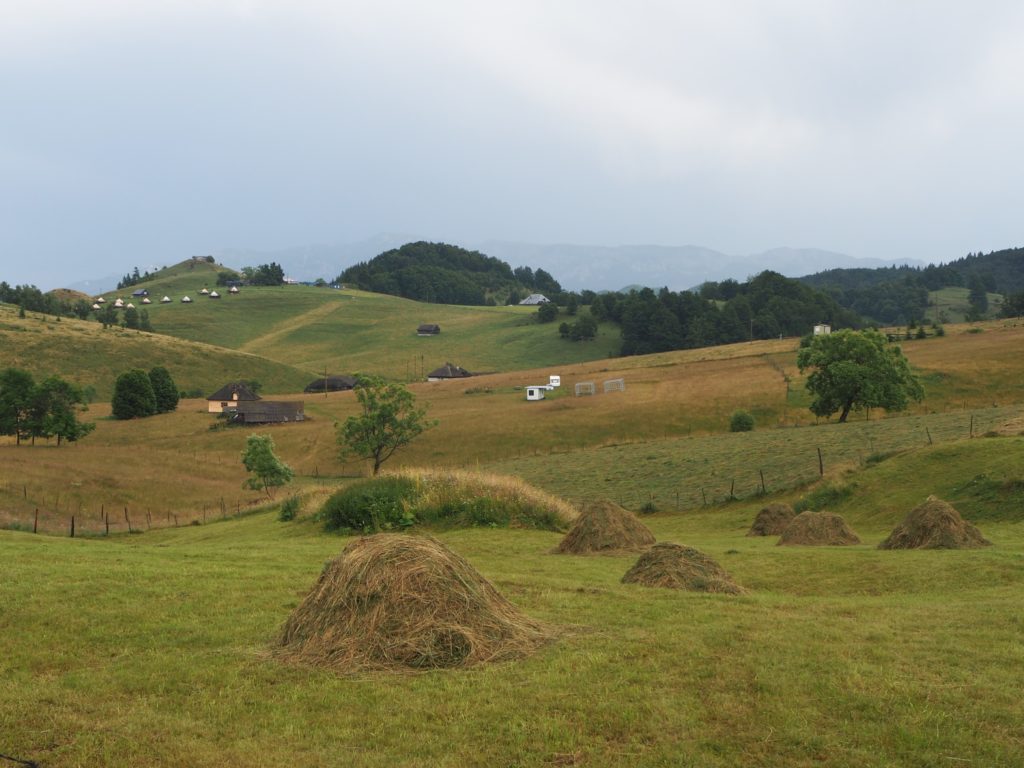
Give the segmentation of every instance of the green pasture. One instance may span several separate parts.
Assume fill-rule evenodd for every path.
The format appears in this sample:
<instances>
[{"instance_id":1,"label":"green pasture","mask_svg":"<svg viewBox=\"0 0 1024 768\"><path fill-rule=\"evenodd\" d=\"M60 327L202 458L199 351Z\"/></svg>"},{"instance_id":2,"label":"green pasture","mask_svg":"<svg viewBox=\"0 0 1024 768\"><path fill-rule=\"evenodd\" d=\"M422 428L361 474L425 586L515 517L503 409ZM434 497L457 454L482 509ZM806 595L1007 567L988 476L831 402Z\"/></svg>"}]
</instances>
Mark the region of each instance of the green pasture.
<instances>
[{"instance_id":1,"label":"green pasture","mask_svg":"<svg viewBox=\"0 0 1024 768\"><path fill-rule=\"evenodd\" d=\"M597 338L588 342L571 342L559 338L558 323L573 319L563 314L555 323L537 324L535 307L469 307L427 304L381 294L309 286L243 287L237 295L228 294L228 288L215 286L217 267L201 261L188 270L187 263L173 267L155 280L108 294L108 300L120 296L128 300L133 289L148 288L153 303L147 307L155 332L242 351L302 369L336 374L363 371L403 380L416 380L449 361L475 372L517 370L601 359L617 353L622 344L616 325L601 324ZM439 324L443 330L437 337L418 337L415 329L423 323ZM218 300L199 294L204 287L222 294ZM191 305L179 302L183 294L193 299ZM174 300L167 305L159 302L165 294Z\"/></svg>"},{"instance_id":2,"label":"green pasture","mask_svg":"<svg viewBox=\"0 0 1024 768\"><path fill-rule=\"evenodd\" d=\"M964 287L951 287L929 292L929 305L926 311L926 320L944 323L958 323L965 322L966 316L971 308L969 300L970 289ZM998 293L987 293L989 308L988 315L993 317L998 315L999 309L1003 299L1003 295Z\"/></svg>"},{"instance_id":3,"label":"green pasture","mask_svg":"<svg viewBox=\"0 0 1024 768\"><path fill-rule=\"evenodd\" d=\"M559 640L524 661L459 671L355 676L280 665L266 651L288 614L347 539L323 534L307 516L294 523L277 523L273 509L248 518L103 540L77 540L0 531L0 678L0 753L51 768L90 765L177 766L555 766L1014 766L1024 763L1021 632L1024 627L1024 517L1016 494L1024 452L1021 438L988 438L934 446L888 458L842 480L855 488L837 507L866 543L846 548L778 548L773 539L744 536L760 499L681 514L663 512L643 517L659 539L694 545L716 558L749 593L740 597L662 591L618 582L634 558L548 555L559 534L503 529L451 531L440 540L470 561L525 613L560 628ZM982 551L882 552L873 547L915 502L938 490L956 499L996 545Z\"/></svg>"}]
</instances>

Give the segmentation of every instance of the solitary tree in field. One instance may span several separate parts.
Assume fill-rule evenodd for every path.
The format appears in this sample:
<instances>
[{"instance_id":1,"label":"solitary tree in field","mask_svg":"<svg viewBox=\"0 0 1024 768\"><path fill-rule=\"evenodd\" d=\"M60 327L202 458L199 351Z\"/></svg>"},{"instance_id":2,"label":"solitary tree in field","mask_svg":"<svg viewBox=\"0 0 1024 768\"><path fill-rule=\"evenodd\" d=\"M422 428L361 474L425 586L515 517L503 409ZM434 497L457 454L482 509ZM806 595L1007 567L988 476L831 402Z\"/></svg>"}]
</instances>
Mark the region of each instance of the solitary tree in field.
<instances>
[{"instance_id":1,"label":"solitary tree in field","mask_svg":"<svg viewBox=\"0 0 1024 768\"><path fill-rule=\"evenodd\" d=\"M425 420L426 409L415 407L415 396L403 385L396 383L387 383L379 377L356 375L355 394L361 408L360 415L349 417L344 424L338 426L337 438L343 458L350 455L373 460L373 475L378 474L382 464L400 449L434 424Z\"/></svg>"},{"instance_id":2,"label":"solitary tree in field","mask_svg":"<svg viewBox=\"0 0 1024 768\"><path fill-rule=\"evenodd\" d=\"M923 398L923 389L910 369L908 361L898 346L888 344L879 332L873 330L859 331L842 330L831 334L818 336L799 351L797 360L800 371L812 370L805 385L813 397L810 409L817 416L829 417L836 412L840 413L839 422L845 422L851 410L857 408L881 407L889 411L905 410L910 400L919 401Z\"/></svg>"},{"instance_id":3,"label":"solitary tree in field","mask_svg":"<svg viewBox=\"0 0 1024 768\"><path fill-rule=\"evenodd\" d=\"M247 439L246 448L242 454L242 461L247 471L252 475L246 480L245 485L254 490L263 490L269 498L273 498L273 489L282 486L291 481L294 476L293 470L285 464L276 456L272 439L269 435L250 435Z\"/></svg>"}]
</instances>

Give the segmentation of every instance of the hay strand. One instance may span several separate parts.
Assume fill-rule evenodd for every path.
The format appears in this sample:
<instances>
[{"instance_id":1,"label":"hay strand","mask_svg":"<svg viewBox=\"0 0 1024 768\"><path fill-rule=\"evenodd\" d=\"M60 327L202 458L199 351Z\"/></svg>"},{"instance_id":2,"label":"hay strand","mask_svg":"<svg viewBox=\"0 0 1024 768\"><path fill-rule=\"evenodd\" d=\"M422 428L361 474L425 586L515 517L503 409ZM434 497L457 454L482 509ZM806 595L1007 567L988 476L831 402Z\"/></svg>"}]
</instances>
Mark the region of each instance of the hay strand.
<instances>
[{"instance_id":1,"label":"hay strand","mask_svg":"<svg viewBox=\"0 0 1024 768\"><path fill-rule=\"evenodd\" d=\"M979 548L991 545L976 526L964 520L956 509L946 502L932 495L926 501L914 508L883 542L879 543L878 549L964 549Z\"/></svg>"},{"instance_id":2,"label":"hay strand","mask_svg":"<svg viewBox=\"0 0 1024 768\"><path fill-rule=\"evenodd\" d=\"M839 515L827 512L806 511L795 516L779 537L778 545L842 546L862 543L860 539Z\"/></svg>"},{"instance_id":3,"label":"hay strand","mask_svg":"<svg viewBox=\"0 0 1024 768\"><path fill-rule=\"evenodd\" d=\"M553 638L552 630L526 617L500 595L493 586L466 561L433 538L391 534L380 534L353 540L337 558L327 564L314 587L287 620L274 651L279 658L346 671L369 669L424 669L457 667L522 658Z\"/></svg>"},{"instance_id":4,"label":"hay strand","mask_svg":"<svg viewBox=\"0 0 1024 768\"><path fill-rule=\"evenodd\" d=\"M555 554L618 554L642 551L655 543L656 539L649 529L630 512L610 500L585 503L574 525L554 550Z\"/></svg>"},{"instance_id":5,"label":"hay strand","mask_svg":"<svg viewBox=\"0 0 1024 768\"><path fill-rule=\"evenodd\" d=\"M645 586L678 589L719 594L744 594L743 590L715 560L696 549L668 542L655 544L646 551L621 579L622 583L637 583Z\"/></svg>"}]
</instances>

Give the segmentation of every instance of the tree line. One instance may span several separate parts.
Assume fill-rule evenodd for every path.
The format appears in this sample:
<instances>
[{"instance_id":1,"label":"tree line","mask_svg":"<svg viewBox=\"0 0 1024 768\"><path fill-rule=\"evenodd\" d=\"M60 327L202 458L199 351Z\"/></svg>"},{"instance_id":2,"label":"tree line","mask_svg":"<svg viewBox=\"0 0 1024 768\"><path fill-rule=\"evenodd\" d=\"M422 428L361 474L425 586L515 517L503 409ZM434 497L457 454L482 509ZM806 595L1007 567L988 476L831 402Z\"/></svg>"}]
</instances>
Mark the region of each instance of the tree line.
<instances>
[{"instance_id":1,"label":"tree line","mask_svg":"<svg viewBox=\"0 0 1024 768\"><path fill-rule=\"evenodd\" d=\"M0 434L14 437L18 446L27 440L34 445L37 438L48 439L56 437L58 446L64 441L75 442L93 431L95 424L79 421L79 414L87 409L86 396L83 389L57 376L50 376L38 383L28 371L12 367L0 371Z\"/></svg>"}]
</instances>

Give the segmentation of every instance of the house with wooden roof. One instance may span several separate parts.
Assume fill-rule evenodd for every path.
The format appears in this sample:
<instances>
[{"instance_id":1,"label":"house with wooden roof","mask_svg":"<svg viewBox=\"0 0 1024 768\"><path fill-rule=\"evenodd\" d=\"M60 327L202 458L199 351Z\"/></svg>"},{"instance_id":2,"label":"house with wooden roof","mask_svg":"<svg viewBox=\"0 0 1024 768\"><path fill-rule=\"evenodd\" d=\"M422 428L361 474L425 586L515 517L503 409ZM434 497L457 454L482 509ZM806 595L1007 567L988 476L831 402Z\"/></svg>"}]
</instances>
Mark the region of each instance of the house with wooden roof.
<instances>
[{"instance_id":1,"label":"house with wooden roof","mask_svg":"<svg viewBox=\"0 0 1024 768\"><path fill-rule=\"evenodd\" d=\"M428 381L437 381L470 377L474 375L463 368L448 362L445 365L429 373L427 377Z\"/></svg>"},{"instance_id":2,"label":"house with wooden roof","mask_svg":"<svg viewBox=\"0 0 1024 768\"><path fill-rule=\"evenodd\" d=\"M304 402L296 402L274 401L260 400L258 401L240 401L230 416L232 423L247 424L262 424L287 423L304 421Z\"/></svg>"},{"instance_id":3,"label":"house with wooden roof","mask_svg":"<svg viewBox=\"0 0 1024 768\"><path fill-rule=\"evenodd\" d=\"M431 336L440 334L441 330L440 326L436 324L420 324L417 329L417 336Z\"/></svg>"},{"instance_id":4,"label":"house with wooden roof","mask_svg":"<svg viewBox=\"0 0 1024 768\"><path fill-rule=\"evenodd\" d=\"M137 298L145 297L149 295L148 289L138 289L132 293L132 297L139 297Z\"/></svg>"},{"instance_id":5,"label":"house with wooden roof","mask_svg":"<svg viewBox=\"0 0 1024 768\"><path fill-rule=\"evenodd\" d=\"M304 393L317 393L352 390L357 383L355 377L349 376L342 375L334 376L322 377L311 382L304 389Z\"/></svg>"},{"instance_id":6,"label":"house with wooden roof","mask_svg":"<svg viewBox=\"0 0 1024 768\"><path fill-rule=\"evenodd\" d=\"M255 402L261 399L243 382L232 382L221 388L207 398L209 413L221 413L228 410L235 410L241 402Z\"/></svg>"}]
</instances>

